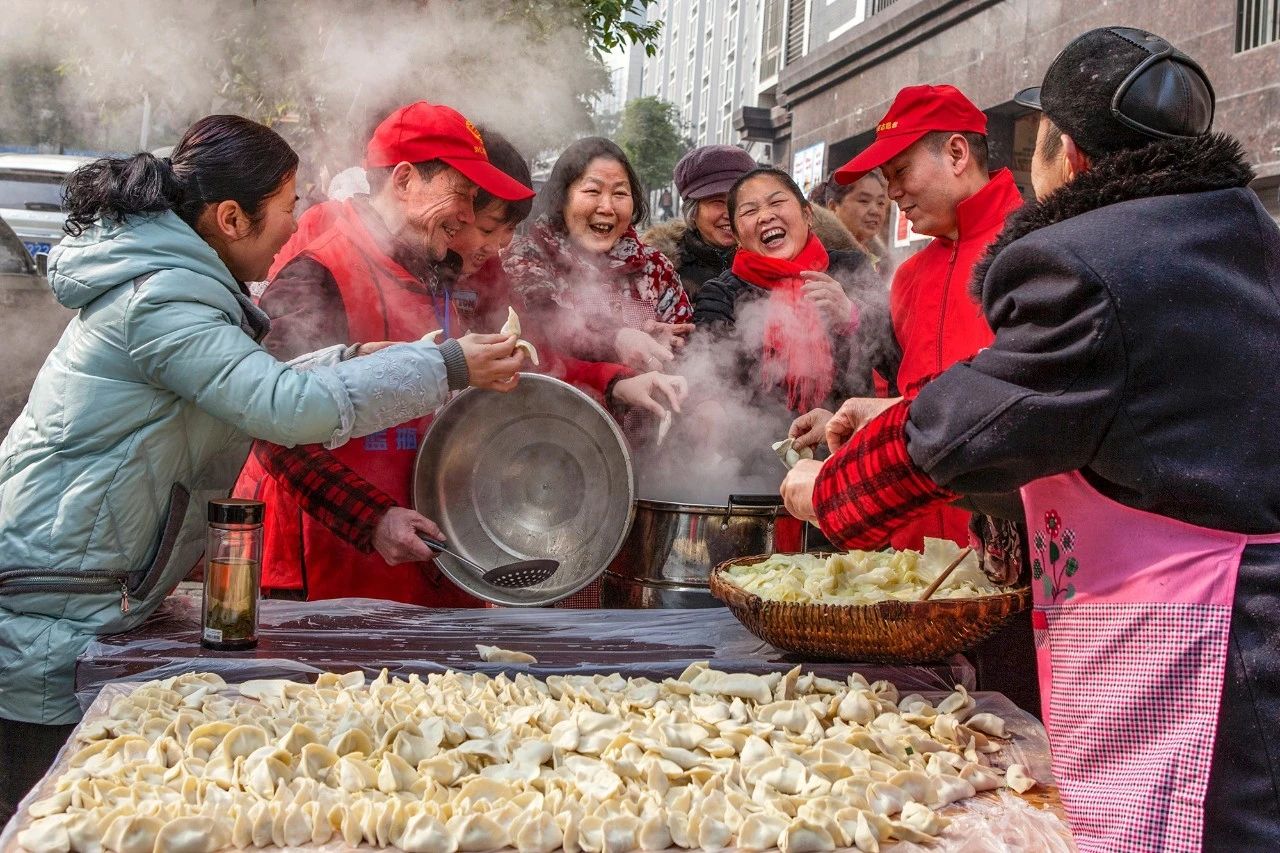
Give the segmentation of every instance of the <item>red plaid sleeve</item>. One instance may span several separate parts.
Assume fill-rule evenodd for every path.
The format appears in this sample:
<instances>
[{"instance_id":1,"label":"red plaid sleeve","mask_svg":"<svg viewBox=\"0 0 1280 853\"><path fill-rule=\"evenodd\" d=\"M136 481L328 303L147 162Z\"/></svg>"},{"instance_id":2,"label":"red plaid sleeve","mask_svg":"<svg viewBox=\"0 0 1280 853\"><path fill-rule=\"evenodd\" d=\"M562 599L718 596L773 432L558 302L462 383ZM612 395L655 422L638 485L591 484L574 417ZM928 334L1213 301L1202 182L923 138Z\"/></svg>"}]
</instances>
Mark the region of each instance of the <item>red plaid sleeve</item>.
<instances>
[{"instance_id":1,"label":"red plaid sleeve","mask_svg":"<svg viewBox=\"0 0 1280 853\"><path fill-rule=\"evenodd\" d=\"M938 501L955 499L956 495L937 484L917 467L908 454L905 431L910 402L904 401L887 410L861 430L822 467L814 487L814 504L821 530L828 539L840 547L867 549L884 547L893 533L912 517Z\"/></svg>"},{"instance_id":2,"label":"red plaid sleeve","mask_svg":"<svg viewBox=\"0 0 1280 853\"><path fill-rule=\"evenodd\" d=\"M372 538L375 528L387 510L397 505L396 501L337 459L320 445L301 445L290 448L259 441L254 444L254 455L267 471L281 482L303 509L337 536L366 554L372 551Z\"/></svg>"}]
</instances>

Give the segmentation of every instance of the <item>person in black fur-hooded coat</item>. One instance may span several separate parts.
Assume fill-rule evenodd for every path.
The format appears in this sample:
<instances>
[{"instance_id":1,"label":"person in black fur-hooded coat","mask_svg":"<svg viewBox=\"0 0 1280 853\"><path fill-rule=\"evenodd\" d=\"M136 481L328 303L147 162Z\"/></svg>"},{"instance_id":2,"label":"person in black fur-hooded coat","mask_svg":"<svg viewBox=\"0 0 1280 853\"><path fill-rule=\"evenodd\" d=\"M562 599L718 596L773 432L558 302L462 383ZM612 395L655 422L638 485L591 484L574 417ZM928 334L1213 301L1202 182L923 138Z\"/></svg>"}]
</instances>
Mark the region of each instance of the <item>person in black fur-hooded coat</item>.
<instances>
[{"instance_id":1,"label":"person in black fur-hooded coat","mask_svg":"<svg viewBox=\"0 0 1280 853\"><path fill-rule=\"evenodd\" d=\"M1092 30L1072 42L1051 65L1042 86L1018 94L1018 103L1044 110L1031 171L1038 201L1013 216L973 280L995 337L991 346L932 380L914 400L848 412L847 440L826 463L800 462L782 485L788 508L795 517L814 519L837 547L864 548L915 504L1020 490L1030 534L1032 615L1042 699L1056 777L1079 850L1280 850L1280 433L1280 358L1280 231L1249 186L1253 173L1237 140L1211 132L1213 89L1199 65L1156 35L1127 27ZM864 472L879 459L875 480Z\"/></svg>"}]
</instances>

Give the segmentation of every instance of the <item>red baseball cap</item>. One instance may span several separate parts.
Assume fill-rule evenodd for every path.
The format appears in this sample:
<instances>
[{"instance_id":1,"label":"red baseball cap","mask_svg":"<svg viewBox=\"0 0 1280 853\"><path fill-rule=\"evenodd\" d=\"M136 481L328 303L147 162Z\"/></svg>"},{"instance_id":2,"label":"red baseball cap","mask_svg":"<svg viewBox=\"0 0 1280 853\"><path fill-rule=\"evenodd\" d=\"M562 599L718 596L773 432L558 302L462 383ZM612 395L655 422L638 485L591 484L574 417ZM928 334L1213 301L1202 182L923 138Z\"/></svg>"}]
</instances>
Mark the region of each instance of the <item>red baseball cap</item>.
<instances>
[{"instance_id":1,"label":"red baseball cap","mask_svg":"<svg viewBox=\"0 0 1280 853\"><path fill-rule=\"evenodd\" d=\"M487 192L498 198L509 201L523 200L535 196L534 191L490 164L479 130L467 119L451 107L420 101L395 110L379 124L367 146L365 168L393 167L401 162L418 163L439 159L454 168Z\"/></svg>"},{"instance_id":2,"label":"red baseball cap","mask_svg":"<svg viewBox=\"0 0 1280 853\"><path fill-rule=\"evenodd\" d=\"M902 88L876 129L876 139L871 145L835 172L835 181L840 184L851 184L904 151L926 134L937 131L987 133L987 116L955 87L950 85L921 85Z\"/></svg>"}]
</instances>

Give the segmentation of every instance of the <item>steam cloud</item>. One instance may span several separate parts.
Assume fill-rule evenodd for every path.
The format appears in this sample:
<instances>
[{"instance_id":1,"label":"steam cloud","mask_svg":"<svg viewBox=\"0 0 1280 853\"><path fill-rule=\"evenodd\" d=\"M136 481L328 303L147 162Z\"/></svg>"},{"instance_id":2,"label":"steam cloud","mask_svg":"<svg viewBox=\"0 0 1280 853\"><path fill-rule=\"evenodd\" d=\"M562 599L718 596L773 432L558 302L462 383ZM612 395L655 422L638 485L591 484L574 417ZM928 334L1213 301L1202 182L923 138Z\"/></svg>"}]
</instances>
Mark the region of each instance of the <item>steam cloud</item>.
<instances>
[{"instance_id":1,"label":"steam cloud","mask_svg":"<svg viewBox=\"0 0 1280 853\"><path fill-rule=\"evenodd\" d=\"M760 356L769 309L767 299L740 305L732 335L715 335L699 328L674 369L690 381L690 397L684 406L686 414L676 420L671 435L661 448L640 447L637 452L647 462L637 466L640 496L647 499L724 506L730 494L776 494L786 470L770 446L787 435L794 416L768 394L760 394ZM837 392L843 385L856 387L869 367L865 348L856 347L851 350L837 348L835 354ZM700 420L694 413L703 402L712 402L719 411L715 421ZM887 302L884 288L860 288L860 295ZM791 329L801 336L827 334L823 328ZM887 311L864 310L864 314L887 316Z\"/></svg>"},{"instance_id":2,"label":"steam cloud","mask_svg":"<svg viewBox=\"0 0 1280 853\"><path fill-rule=\"evenodd\" d=\"M147 147L171 144L191 121L211 112L240 112L275 125L306 158L311 148L334 170L357 163L369 129L396 105L422 99L452 105L473 120L503 132L524 152L535 153L587 132L591 120L583 94L605 83L603 68L586 51L583 34L570 17L544 31L546 23L512 15L512 5L488 0L467 3L370 0L358 4L336 0L122 0L113 3L52 0L9 0L5 5L7 26L0 28L0 68L44 68L28 82L42 91L14 92L11 78L0 96L0 127L43 129L44 139L2 140L9 143L45 144L58 128L33 113L68 115L72 127L61 129L90 147L131 152L138 148L145 101L154 130ZM297 117L295 104L310 111Z\"/></svg>"},{"instance_id":3,"label":"steam cloud","mask_svg":"<svg viewBox=\"0 0 1280 853\"><path fill-rule=\"evenodd\" d=\"M43 72L0 88L0 125L9 144L47 144L59 136L80 141L78 147L131 152L138 148L145 110L149 110L150 149L173 143L192 120L213 112L242 112L273 123L304 156L301 183L316 182L322 191L332 174L357 163L371 128L396 105L422 99L452 105L475 122L503 133L524 153L534 156L592 131L584 94L606 84L603 68L586 53L581 30L570 19L546 31L541 23L509 15L512 5L490 0L421 3L414 0L257 0L119 0L113 3L64 0L6 0L6 26L0 29L0 69L33 68ZM635 423L642 498L723 505L730 493L775 493L785 471L769 446L786 435L792 418L782 407L760 401L753 372L744 384L740 362L758 363L764 302L742 311L735 336L714 337L700 329L673 370L690 379L691 396L662 448L644 447L646 426ZM723 413L715 422L697 420L693 410L710 399ZM8 345L49 351L53 338ZM847 353L835 354L842 370L861 368L841 363ZM317 112L294 117L298 104Z\"/></svg>"}]
</instances>

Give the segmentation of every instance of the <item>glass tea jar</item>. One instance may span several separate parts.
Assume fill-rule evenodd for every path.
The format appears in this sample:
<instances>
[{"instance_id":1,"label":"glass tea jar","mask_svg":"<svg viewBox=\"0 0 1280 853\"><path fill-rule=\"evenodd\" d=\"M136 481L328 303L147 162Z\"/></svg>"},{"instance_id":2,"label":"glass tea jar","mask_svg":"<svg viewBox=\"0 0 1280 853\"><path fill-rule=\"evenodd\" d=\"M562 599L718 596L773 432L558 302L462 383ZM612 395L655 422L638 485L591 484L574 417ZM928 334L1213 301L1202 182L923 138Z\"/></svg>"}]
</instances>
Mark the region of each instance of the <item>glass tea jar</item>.
<instances>
[{"instance_id":1,"label":"glass tea jar","mask_svg":"<svg viewBox=\"0 0 1280 853\"><path fill-rule=\"evenodd\" d=\"M201 638L203 647L220 650L252 649L257 643L258 609L263 543L263 522L265 503L254 500L227 498L211 500L208 505L208 521L205 558Z\"/></svg>"}]
</instances>

